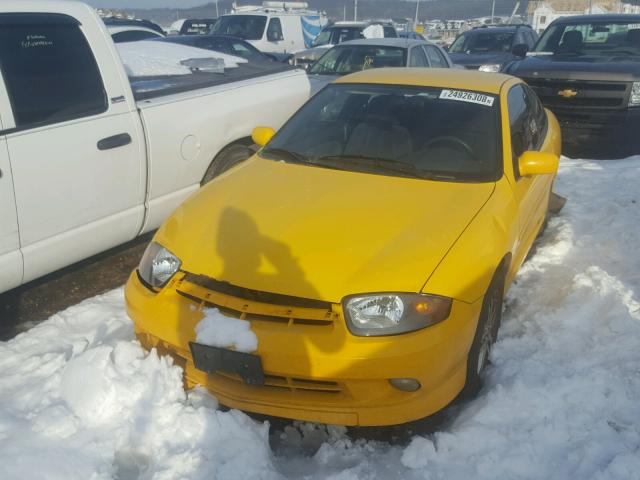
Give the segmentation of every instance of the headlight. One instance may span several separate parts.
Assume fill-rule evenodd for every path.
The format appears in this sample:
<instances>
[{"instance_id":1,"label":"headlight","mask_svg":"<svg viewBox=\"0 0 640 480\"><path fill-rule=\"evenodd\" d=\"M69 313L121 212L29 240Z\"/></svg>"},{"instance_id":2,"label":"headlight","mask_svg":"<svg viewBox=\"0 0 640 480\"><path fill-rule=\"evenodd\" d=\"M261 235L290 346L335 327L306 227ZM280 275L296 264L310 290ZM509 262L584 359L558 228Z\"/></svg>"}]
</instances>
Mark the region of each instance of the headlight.
<instances>
[{"instance_id":1,"label":"headlight","mask_svg":"<svg viewBox=\"0 0 640 480\"><path fill-rule=\"evenodd\" d=\"M432 295L404 293L379 293L348 296L343 299L343 308L349 329L356 336L371 336L394 335L418 330L445 320L449 315L451 307L451 299Z\"/></svg>"},{"instance_id":2,"label":"headlight","mask_svg":"<svg viewBox=\"0 0 640 480\"><path fill-rule=\"evenodd\" d=\"M499 72L501 68L501 64L484 64L486 65L482 65L479 67L479 71L486 72L495 73Z\"/></svg>"},{"instance_id":3,"label":"headlight","mask_svg":"<svg viewBox=\"0 0 640 480\"><path fill-rule=\"evenodd\" d=\"M173 276L179 269L181 265L181 261L173 254L161 245L155 242L151 242L146 249L142 257L139 267L139 274L143 281L153 288L162 288Z\"/></svg>"},{"instance_id":4,"label":"headlight","mask_svg":"<svg viewBox=\"0 0 640 480\"><path fill-rule=\"evenodd\" d=\"M640 82L633 82L628 106L632 107L635 106L640 106Z\"/></svg>"}]
</instances>

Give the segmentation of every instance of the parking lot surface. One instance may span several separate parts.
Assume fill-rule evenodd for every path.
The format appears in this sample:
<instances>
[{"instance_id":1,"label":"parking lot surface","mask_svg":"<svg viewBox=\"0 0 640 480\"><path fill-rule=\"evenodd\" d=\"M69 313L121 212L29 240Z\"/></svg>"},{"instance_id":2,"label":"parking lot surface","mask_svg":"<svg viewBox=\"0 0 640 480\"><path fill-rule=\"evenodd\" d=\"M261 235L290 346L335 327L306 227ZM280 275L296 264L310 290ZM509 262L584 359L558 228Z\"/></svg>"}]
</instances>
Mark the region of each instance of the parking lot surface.
<instances>
[{"instance_id":1,"label":"parking lot surface","mask_svg":"<svg viewBox=\"0 0 640 480\"><path fill-rule=\"evenodd\" d=\"M149 239L150 235L144 235L136 240L71 266L65 269L0 295L0 341L7 340L28 329L58 312L83 300L105 292L124 284L130 273L137 265Z\"/></svg>"}]
</instances>

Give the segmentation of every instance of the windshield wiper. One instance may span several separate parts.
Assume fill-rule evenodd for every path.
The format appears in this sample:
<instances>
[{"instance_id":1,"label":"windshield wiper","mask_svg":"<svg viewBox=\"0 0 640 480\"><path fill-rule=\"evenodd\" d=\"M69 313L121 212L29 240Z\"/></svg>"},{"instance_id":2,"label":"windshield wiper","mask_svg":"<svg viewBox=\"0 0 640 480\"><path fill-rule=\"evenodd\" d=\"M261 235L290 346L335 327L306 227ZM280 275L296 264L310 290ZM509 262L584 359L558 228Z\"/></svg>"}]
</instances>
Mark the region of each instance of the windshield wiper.
<instances>
[{"instance_id":1,"label":"windshield wiper","mask_svg":"<svg viewBox=\"0 0 640 480\"><path fill-rule=\"evenodd\" d=\"M280 148L270 148L262 150L261 155L267 155L276 157L275 159L292 162L299 163L305 163L308 161L308 157L296 152Z\"/></svg>"},{"instance_id":2,"label":"windshield wiper","mask_svg":"<svg viewBox=\"0 0 640 480\"><path fill-rule=\"evenodd\" d=\"M426 179L432 178L431 174L417 170L414 166L398 160L377 158L361 155L331 155L327 156L318 157L307 160L309 163L323 165L327 164L333 168L348 169L348 164L353 163L375 167L381 171L399 174L413 178Z\"/></svg>"}]
</instances>

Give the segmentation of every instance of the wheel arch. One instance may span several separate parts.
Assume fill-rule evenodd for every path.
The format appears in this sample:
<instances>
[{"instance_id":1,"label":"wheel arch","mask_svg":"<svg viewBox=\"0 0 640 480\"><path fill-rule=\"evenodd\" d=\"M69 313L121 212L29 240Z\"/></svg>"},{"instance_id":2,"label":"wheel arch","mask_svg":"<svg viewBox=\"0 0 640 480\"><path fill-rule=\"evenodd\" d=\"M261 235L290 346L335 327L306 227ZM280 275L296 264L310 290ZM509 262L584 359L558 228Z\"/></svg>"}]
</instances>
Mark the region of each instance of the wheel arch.
<instances>
[{"instance_id":1,"label":"wheel arch","mask_svg":"<svg viewBox=\"0 0 640 480\"><path fill-rule=\"evenodd\" d=\"M237 145L244 146L253 150L252 147L255 144L250 136L246 136L237 139L228 143L220 148L215 155L210 161L206 167L201 177L200 183L203 185L207 176L209 172L220 158L224 151L230 147Z\"/></svg>"},{"instance_id":2,"label":"wheel arch","mask_svg":"<svg viewBox=\"0 0 640 480\"><path fill-rule=\"evenodd\" d=\"M505 290L514 276L513 253L514 245L517 245L517 209L507 184L499 181L491 198L481 209L447 253L422 287L422 292L440 295L471 303L475 302L484 296L496 272L500 270L505 272Z\"/></svg>"}]
</instances>

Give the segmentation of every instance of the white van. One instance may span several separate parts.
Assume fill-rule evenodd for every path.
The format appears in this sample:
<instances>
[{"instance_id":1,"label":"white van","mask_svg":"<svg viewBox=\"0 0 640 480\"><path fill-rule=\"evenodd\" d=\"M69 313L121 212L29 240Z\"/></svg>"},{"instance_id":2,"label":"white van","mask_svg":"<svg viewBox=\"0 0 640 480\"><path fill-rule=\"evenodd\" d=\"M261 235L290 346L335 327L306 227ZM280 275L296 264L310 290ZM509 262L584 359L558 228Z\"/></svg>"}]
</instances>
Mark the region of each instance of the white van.
<instances>
[{"instance_id":1,"label":"white van","mask_svg":"<svg viewBox=\"0 0 640 480\"><path fill-rule=\"evenodd\" d=\"M268 52L290 53L311 47L313 41L327 23L327 18L324 12L309 10L307 2L288 2L264 1L261 6L242 6L234 8L233 13L221 16L210 33L233 35L244 39L252 44L261 51Z\"/></svg>"}]
</instances>

